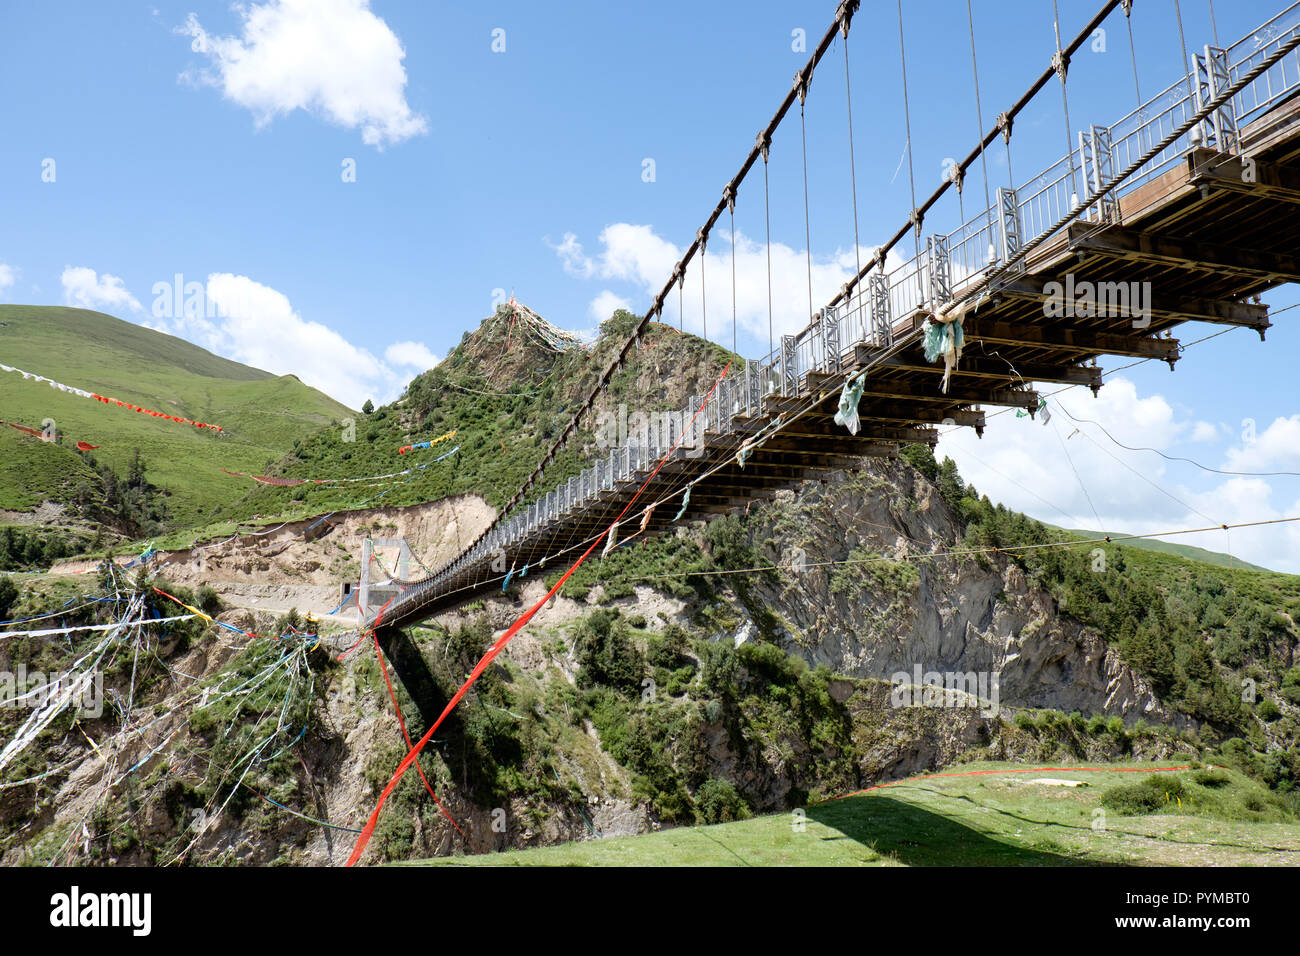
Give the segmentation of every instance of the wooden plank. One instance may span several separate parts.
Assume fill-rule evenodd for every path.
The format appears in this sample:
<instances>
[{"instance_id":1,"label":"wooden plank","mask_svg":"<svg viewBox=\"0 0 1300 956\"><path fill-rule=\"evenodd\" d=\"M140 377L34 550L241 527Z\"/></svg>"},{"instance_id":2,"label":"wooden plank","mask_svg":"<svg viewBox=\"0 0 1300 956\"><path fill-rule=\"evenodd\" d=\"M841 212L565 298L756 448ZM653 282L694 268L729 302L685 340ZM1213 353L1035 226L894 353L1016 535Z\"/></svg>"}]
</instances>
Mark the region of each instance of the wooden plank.
<instances>
[{"instance_id":1,"label":"wooden plank","mask_svg":"<svg viewBox=\"0 0 1300 956\"><path fill-rule=\"evenodd\" d=\"M965 329L968 341L981 340L991 344L1031 346L1055 350L1063 350L1158 359L1172 363L1179 357L1179 342L1171 338L1160 338L1076 329L1060 324L1040 324L992 319L978 315L965 321Z\"/></svg>"},{"instance_id":2,"label":"wooden plank","mask_svg":"<svg viewBox=\"0 0 1300 956\"><path fill-rule=\"evenodd\" d=\"M1137 232L1121 226L1108 226L1100 230L1093 224L1074 223L1067 227L1072 250L1091 252L1105 256L1170 265L1179 268L1234 275L1274 282L1300 282L1300 258L1294 254L1243 248L1217 243Z\"/></svg>"}]
</instances>

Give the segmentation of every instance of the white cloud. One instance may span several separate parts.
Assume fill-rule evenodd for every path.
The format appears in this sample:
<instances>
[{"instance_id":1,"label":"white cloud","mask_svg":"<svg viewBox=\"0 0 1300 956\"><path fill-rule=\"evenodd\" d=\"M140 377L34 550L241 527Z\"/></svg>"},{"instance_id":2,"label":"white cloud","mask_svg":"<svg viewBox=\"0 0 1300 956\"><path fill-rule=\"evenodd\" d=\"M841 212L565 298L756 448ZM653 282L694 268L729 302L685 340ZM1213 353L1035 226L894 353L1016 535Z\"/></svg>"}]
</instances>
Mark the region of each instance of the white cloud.
<instances>
[{"instance_id":1,"label":"white cloud","mask_svg":"<svg viewBox=\"0 0 1300 956\"><path fill-rule=\"evenodd\" d=\"M1229 449L1226 458L1225 471L1290 471L1300 473L1300 413L1286 418L1276 418L1263 432L1258 432L1253 421L1242 432L1240 445Z\"/></svg>"},{"instance_id":2,"label":"white cloud","mask_svg":"<svg viewBox=\"0 0 1300 956\"><path fill-rule=\"evenodd\" d=\"M269 0L263 3L234 6L242 22L242 37L209 34L192 12L178 32L192 37L192 49L210 59L213 69L182 74L182 79L219 88L225 97L251 111L259 127L300 108L347 129L360 128L364 143L380 147L428 132L426 118L412 111L405 97L407 75L402 63L406 53L388 24L369 9L369 0Z\"/></svg>"},{"instance_id":3,"label":"white cloud","mask_svg":"<svg viewBox=\"0 0 1300 956\"><path fill-rule=\"evenodd\" d=\"M1205 421L1198 421L1194 424L1190 440L1197 442L1208 442L1217 440L1219 437L1219 428L1215 424Z\"/></svg>"},{"instance_id":4,"label":"white cloud","mask_svg":"<svg viewBox=\"0 0 1300 956\"><path fill-rule=\"evenodd\" d=\"M240 274L218 273L207 276L206 290L207 306L167 322L147 323L150 327L186 338L214 352L276 374L294 374L305 383L356 409L370 398L380 405L400 396L409 377L393 368L393 364L416 369L424 359L435 359L424 345L414 342L397 343L385 351L386 362L321 323L306 320L294 310L287 295Z\"/></svg>"},{"instance_id":5,"label":"white cloud","mask_svg":"<svg viewBox=\"0 0 1300 956\"><path fill-rule=\"evenodd\" d=\"M141 311L141 304L126 288L122 279L107 273L98 276L94 269L82 266L77 267L67 266L61 274L61 281L65 300L68 305L89 309L114 308L124 307L135 312Z\"/></svg>"},{"instance_id":6,"label":"white cloud","mask_svg":"<svg viewBox=\"0 0 1300 956\"><path fill-rule=\"evenodd\" d=\"M609 290L604 290L589 303L589 314L598 322L603 322L609 319L616 310L620 309L631 310L631 304L624 298Z\"/></svg>"},{"instance_id":7,"label":"white cloud","mask_svg":"<svg viewBox=\"0 0 1300 956\"><path fill-rule=\"evenodd\" d=\"M1085 388L1067 389L1049 399L1050 421L1044 426L1041 413L1036 420L991 408L982 440L968 427L943 432L936 454L953 458L963 476L991 500L1059 526L1119 533L1144 534L1276 518L1284 513L1274 502L1279 493L1264 479L1220 478L1203 472L1190 473L1193 488L1171 475L1172 464L1151 451L1128 451L1108 439L1098 426L1069 418L1098 422L1118 441L1134 447L1158 448L1170 454L1201 458L1201 454L1176 450L1179 441L1200 441L1201 423L1177 418L1171 405L1160 395L1141 396L1132 382L1120 377L1109 379L1095 400ZM1172 536L1165 540L1233 554L1254 564L1300 573L1300 526L1282 525ZM1282 449L1287 436L1284 427L1263 434L1264 447ZM1287 516L1300 514L1300 500L1284 511ZM1044 395L1058 387L1039 384L1035 387Z\"/></svg>"},{"instance_id":8,"label":"white cloud","mask_svg":"<svg viewBox=\"0 0 1300 956\"><path fill-rule=\"evenodd\" d=\"M649 300L659 292L684 250L655 233L652 226L618 223L606 227L600 234L601 252L590 257L576 235L567 232L560 243L551 245L566 272L576 278L626 282ZM773 336L797 332L807 325L810 317L806 251L775 242L771 245L772 318ZM762 341L768 336L768 247L737 231L735 257L737 323L741 329ZM704 258L709 325L715 331L730 323L732 312L732 256L729 233L713 235ZM813 309L821 308L857 272L858 262L866 262L874 250L847 248L826 256L813 254L811 272ZM681 296L687 330L702 332L705 317L701 294L700 263L698 255L689 266ZM664 320L678 325L678 296L675 290L665 300ZM606 290L591 305L610 301L617 294ZM891 252L886 268L894 268L901 260Z\"/></svg>"},{"instance_id":9,"label":"white cloud","mask_svg":"<svg viewBox=\"0 0 1300 956\"><path fill-rule=\"evenodd\" d=\"M0 263L0 296L3 296L11 286L15 283L18 273L17 268L4 263Z\"/></svg>"},{"instance_id":10,"label":"white cloud","mask_svg":"<svg viewBox=\"0 0 1300 956\"><path fill-rule=\"evenodd\" d=\"M410 341L405 341L392 344L385 351L385 359L392 365L400 367L411 368L421 372L435 367L440 360L422 343Z\"/></svg>"}]
</instances>

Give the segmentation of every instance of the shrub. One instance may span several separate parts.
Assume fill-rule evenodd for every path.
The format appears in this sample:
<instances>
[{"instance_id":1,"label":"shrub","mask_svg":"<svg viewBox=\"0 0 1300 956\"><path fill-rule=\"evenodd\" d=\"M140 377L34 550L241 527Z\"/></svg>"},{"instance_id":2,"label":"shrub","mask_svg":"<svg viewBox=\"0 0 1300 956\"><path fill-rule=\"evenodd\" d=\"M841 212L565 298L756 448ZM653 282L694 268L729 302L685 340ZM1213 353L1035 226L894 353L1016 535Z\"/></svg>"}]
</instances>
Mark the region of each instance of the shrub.
<instances>
[{"instance_id":1,"label":"shrub","mask_svg":"<svg viewBox=\"0 0 1300 956\"><path fill-rule=\"evenodd\" d=\"M574 640L578 663L582 669L579 682L584 685L604 685L626 692L633 692L639 689L644 672L644 662L631 639L627 623L615 612L598 610L581 622L575 631Z\"/></svg>"},{"instance_id":2,"label":"shrub","mask_svg":"<svg viewBox=\"0 0 1300 956\"><path fill-rule=\"evenodd\" d=\"M647 660L653 667L675 670L690 662L687 656L688 644L685 632L678 624L670 623L661 634L651 636L647 643Z\"/></svg>"},{"instance_id":3,"label":"shrub","mask_svg":"<svg viewBox=\"0 0 1300 956\"><path fill-rule=\"evenodd\" d=\"M19 593L10 576L6 575L0 575L0 618L5 618L16 602Z\"/></svg>"},{"instance_id":4,"label":"shrub","mask_svg":"<svg viewBox=\"0 0 1300 956\"><path fill-rule=\"evenodd\" d=\"M1216 768L1202 768L1195 770L1192 774L1193 781L1200 786L1216 789L1228 785L1232 780L1226 772Z\"/></svg>"},{"instance_id":5,"label":"shrub","mask_svg":"<svg viewBox=\"0 0 1300 956\"><path fill-rule=\"evenodd\" d=\"M932 481L936 479L939 473L939 466L934 456L932 448L928 444L914 443L908 443L901 448L900 455L919 472Z\"/></svg>"},{"instance_id":6,"label":"shrub","mask_svg":"<svg viewBox=\"0 0 1300 956\"><path fill-rule=\"evenodd\" d=\"M223 603L219 595L214 588L205 584L198 590L198 605L203 611L211 616L216 616L223 608Z\"/></svg>"},{"instance_id":7,"label":"shrub","mask_svg":"<svg viewBox=\"0 0 1300 956\"><path fill-rule=\"evenodd\" d=\"M1271 722L1277 720L1281 715L1281 709L1270 699L1266 698L1261 701L1256 712L1262 721Z\"/></svg>"},{"instance_id":8,"label":"shrub","mask_svg":"<svg viewBox=\"0 0 1300 956\"><path fill-rule=\"evenodd\" d=\"M1186 787L1178 777L1167 774L1151 774L1133 783L1123 784L1110 788L1101 795L1100 801L1103 806L1122 814L1135 815L1152 813L1165 809L1167 804L1174 803L1187 796Z\"/></svg>"},{"instance_id":9,"label":"shrub","mask_svg":"<svg viewBox=\"0 0 1300 956\"><path fill-rule=\"evenodd\" d=\"M697 818L700 823L711 824L742 819L750 817L750 810L747 804L730 781L717 778L712 778L700 786L695 795L695 809Z\"/></svg>"}]
</instances>

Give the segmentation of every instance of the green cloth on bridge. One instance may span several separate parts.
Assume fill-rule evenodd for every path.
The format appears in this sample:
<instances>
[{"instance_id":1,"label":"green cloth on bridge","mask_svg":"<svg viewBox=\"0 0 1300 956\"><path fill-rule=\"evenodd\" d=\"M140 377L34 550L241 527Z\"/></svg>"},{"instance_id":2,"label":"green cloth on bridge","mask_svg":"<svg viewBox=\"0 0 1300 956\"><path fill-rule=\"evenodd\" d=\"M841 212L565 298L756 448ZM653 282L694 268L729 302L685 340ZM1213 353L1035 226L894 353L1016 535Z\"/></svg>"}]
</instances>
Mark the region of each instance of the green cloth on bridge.
<instances>
[{"instance_id":1,"label":"green cloth on bridge","mask_svg":"<svg viewBox=\"0 0 1300 956\"><path fill-rule=\"evenodd\" d=\"M682 505L679 511L673 519L674 522L682 517L686 510L690 500L691 490L691 486L687 486L683 499Z\"/></svg>"}]
</instances>

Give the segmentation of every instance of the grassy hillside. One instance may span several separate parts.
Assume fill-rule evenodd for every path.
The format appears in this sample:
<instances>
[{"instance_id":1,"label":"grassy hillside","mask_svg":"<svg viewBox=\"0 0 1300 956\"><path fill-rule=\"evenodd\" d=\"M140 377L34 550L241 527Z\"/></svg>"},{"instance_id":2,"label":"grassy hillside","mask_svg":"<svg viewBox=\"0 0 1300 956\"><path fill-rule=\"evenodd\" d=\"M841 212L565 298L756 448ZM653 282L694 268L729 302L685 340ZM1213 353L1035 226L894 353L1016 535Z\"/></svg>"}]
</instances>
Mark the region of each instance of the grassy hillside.
<instances>
[{"instance_id":1,"label":"grassy hillside","mask_svg":"<svg viewBox=\"0 0 1300 956\"><path fill-rule=\"evenodd\" d=\"M625 340L638 318L621 310L604 324L594 348L554 351L537 339L519 333L504 306L461 342L439 366L414 378L400 400L359 419L354 442L346 442L338 429L321 429L297 442L274 473L290 477L351 477L384 474L421 464L458 445L459 454L405 482L393 482L384 505L405 505L467 492L479 494L499 508L531 473ZM689 394L704 394L729 357L724 350L701 339L656 325L646 334L644 346L613 381L597 408L597 417L572 438L534 493L543 493L587 465L597 449L593 426L624 402L630 411L681 408ZM384 488L274 487L257 487L241 507L246 514L295 515L353 507ZM456 428L455 440L407 455L397 454L402 445L438 437Z\"/></svg>"},{"instance_id":2,"label":"grassy hillside","mask_svg":"<svg viewBox=\"0 0 1300 956\"><path fill-rule=\"evenodd\" d=\"M1213 551L1191 545L1181 544L1151 538L1135 539L1121 541L1124 546L1163 553L1216 566L1254 571L1268 571L1268 569L1244 561L1231 555ZM1122 537L1122 533L1104 532L1095 532L1078 529L1062 529L1079 536L1087 538L1094 538L1103 536ZM1058 527L1050 524L1047 527Z\"/></svg>"},{"instance_id":3,"label":"grassy hillside","mask_svg":"<svg viewBox=\"0 0 1300 956\"><path fill-rule=\"evenodd\" d=\"M102 447L92 455L124 474L137 448L143 456L149 481L169 492L170 525L195 524L249 493L249 480L225 475L220 470L260 471L281 458L299 436L356 413L291 376L276 376L219 357L182 340L100 313L70 308L0 305L0 356L4 363L71 385L148 408L224 427L223 434L159 419L71 395L12 373L0 373L0 418L39 428L45 419L53 419L64 438L62 447L54 447L6 427L0 430L0 508L29 509L44 500L67 501L87 471L73 448L79 439Z\"/></svg>"},{"instance_id":4,"label":"grassy hillside","mask_svg":"<svg viewBox=\"0 0 1300 956\"><path fill-rule=\"evenodd\" d=\"M1300 823L1278 799L1236 772L1203 768L1165 773L1118 773L1068 770L911 779L889 787L806 807L801 818L795 811L708 826L680 828L631 837L589 841L536 849L416 861L421 865L602 866L834 866L838 865L907 866L1037 866L1139 864L1174 865L1296 865L1300 860ZM1024 769L1023 765L980 763L950 768L949 773ZM1111 768L1150 768L1152 764L1118 763ZM1062 780L1082 781L1082 786L1064 786Z\"/></svg>"}]
</instances>

